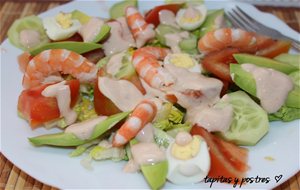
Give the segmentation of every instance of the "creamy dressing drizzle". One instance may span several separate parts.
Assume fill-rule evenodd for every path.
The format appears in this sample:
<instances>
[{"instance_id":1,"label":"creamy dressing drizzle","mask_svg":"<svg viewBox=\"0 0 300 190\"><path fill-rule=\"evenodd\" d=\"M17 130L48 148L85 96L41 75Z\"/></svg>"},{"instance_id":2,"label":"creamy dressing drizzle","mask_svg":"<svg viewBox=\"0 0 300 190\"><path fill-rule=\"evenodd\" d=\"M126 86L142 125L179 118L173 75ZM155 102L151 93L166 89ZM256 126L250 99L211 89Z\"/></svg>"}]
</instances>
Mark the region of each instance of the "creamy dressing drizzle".
<instances>
[{"instance_id":1,"label":"creamy dressing drizzle","mask_svg":"<svg viewBox=\"0 0 300 190\"><path fill-rule=\"evenodd\" d=\"M103 48L106 55L110 55L126 50L130 47L134 47L134 44L129 40L125 38L124 33L124 28L123 28L121 23L117 21L112 21L114 22L110 22L106 23L111 27L110 33L110 37L103 43Z\"/></svg>"},{"instance_id":2,"label":"creamy dressing drizzle","mask_svg":"<svg viewBox=\"0 0 300 190\"><path fill-rule=\"evenodd\" d=\"M84 121L80 123L76 123L66 128L65 133L71 133L78 137L79 138L83 140L86 140L90 138L97 124L101 123L103 121L108 117L106 116L100 116L98 117Z\"/></svg>"},{"instance_id":3,"label":"creamy dressing drizzle","mask_svg":"<svg viewBox=\"0 0 300 190\"><path fill-rule=\"evenodd\" d=\"M233 119L233 109L231 105L227 105L226 107L222 108L208 107L210 106L202 107L197 107L190 109L186 116L186 120L194 124L197 124L202 127L206 129L210 132L214 131L218 131L225 132L229 129Z\"/></svg>"},{"instance_id":4,"label":"creamy dressing drizzle","mask_svg":"<svg viewBox=\"0 0 300 190\"><path fill-rule=\"evenodd\" d=\"M189 37L189 33L186 31L178 33L169 33L164 35L164 36L166 40L166 45L171 48L172 52L175 53L181 53L181 48L180 50L179 43L180 41Z\"/></svg>"},{"instance_id":5,"label":"creamy dressing drizzle","mask_svg":"<svg viewBox=\"0 0 300 190\"><path fill-rule=\"evenodd\" d=\"M200 74L191 72L184 68L177 67L172 64L165 64L164 66L169 73L176 78L176 83L168 88L164 89L169 94L174 94L178 100L178 103L182 106L187 109L197 106L205 105L209 105L215 103L219 98L220 93L223 85L222 82L217 79L213 78L209 78L204 76ZM186 91L191 91L189 90L199 91L202 95L198 97L194 97L183 93Z\"/></svg>"},{"instance_id":6,"label":"creamy dressing drizzle","mask_svg":"<svg viewBox=\"0 0 300 190\"><path fill-rule=\"evenodd\" d=\"M102 25L103 27L104 21L98 18L94 17L90 19L89 22L82 26L81 27L79 30L79 33L82 37L85 43L86 42L92 42L100 32Z\"/></svg>"},{"instance_id":7,"label":"creamy dressing drizzle","mask_svg":"<svg viewBox=\"0 0 300 190\"><path fill-rule=\"evenodd\" d=\"M20 42L24 47L28 48L32 48L36 46L41 43L40 37L40 33L34 30L28 29L24 29L26 30L22 30L19 35Z\"/></svg>"},{"instance_id":8,"label":"creamy dressing drizzle","mask_svg":"<svg viewBox=\"0 0 300 190\"><path fill-rule=\"evenodd\" d=\"M136 136L135 138L140 142L150 143L154 143L154 129L152 123L149 123L145 125L143 129L139 131L139 132Z\"/></svg>"},{"instance_id":9,"label":"creamy dressing drizzle","mask_svg":"<svg viewBox=\"0 0 300 190\"><path fill-rule=\"evenodd\" d=\"M106 77L99 77L98 80L98 87L103 95L107 97L122 111L132 111L137 104L141 102L144 98L144 97L141 92L137 89L135 85L134 85L130 82L126 80L116 80Z\"/></svg>"},{"instance_id":10,"label":"creamy dressing drizzle","mask_svg":"<svg viewBox=\"0 0 300 190\"><path fill-rule=\"evenodd\" d=\"M154 25L150 24L148 24L144 30L140 31L138 35L136 37L136 42L137 48L139 48L143 46L146 42L154 38L155 36Z\"/></svg>"},{"instance_id":11,"label":"creamy dressing drizzle","mask_svg":"<svg viewBox=\"0 0 300 190\"><path fill-rule=\"evenodd\" d=\"M122 62L123 56L126 54L123 52L116 54L111 57L106 65L106 71L107 73L112 75L113 76L117 74L120 69L122 65Z\"/></svg>"},{"instance_id":12,"label":"creamy dressing drizzle","mask_svg":"<svg viewBox=\"0 0 300 190\"><path fill-rule=\"evenodd\" d=\"M279 110L282 105L284 104L288 94L293 88L293 83L291 79L286 75L285 74L278 71L272 69L259 67L253 64L242 64L242 68L246 71L250 73L251 73L255 80L256 84L256 94L260 101L261 106L269 113L273 113Z\"/></svg>"},{"instance_id":13,"label":"creamy dressing drizzle","mask_svg":"<svg viewBox=\"0 0 300 190\"><path fill-rule=\"evenodd\" d=\"M159 20L161 24L169 25L175 27L175 28L179 28L179 27L176 22L176 18L175 14L171 11L167 10L161 10L159 13Z\"/></svg>"},{"instance_id":14,"label":"creamy dressing drizzle","mask_svg":"<svg viewBox=\"0 0 300 190\"><path fill-rule=\"evenodd\" d=\"M71 98L71 93L70 89L68 85L66 85L66 81L62 81L62 82L55 84L49 86L43 90L41 94L46 97L55 97L57 100L58 107L60 112L60 115L65 118L66 124L69 125L75 122L77 118L77 115L75 111L70 108Z\"/></svg>"}]
</instances>

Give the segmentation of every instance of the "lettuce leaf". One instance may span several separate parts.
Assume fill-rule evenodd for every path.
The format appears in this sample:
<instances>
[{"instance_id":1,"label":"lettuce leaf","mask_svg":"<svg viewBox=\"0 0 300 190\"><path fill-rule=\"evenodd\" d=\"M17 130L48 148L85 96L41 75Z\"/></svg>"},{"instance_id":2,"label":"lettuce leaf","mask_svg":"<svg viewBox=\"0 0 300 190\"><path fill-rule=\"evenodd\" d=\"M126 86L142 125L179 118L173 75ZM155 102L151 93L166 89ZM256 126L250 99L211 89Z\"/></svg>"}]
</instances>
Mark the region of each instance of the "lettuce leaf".
<instances>
[{"instance_id":1,"label":"lettuce leaf","mask_svg":"<svg viewBox=\"0 0 300 190\"><path fill-rule=\"evenodd\" d=\"M282 106L276 113L270 114L268 115L269 121L280 121L287 122L292 121L298 119L300 119L300 109L298 108L293 108L285 106Z\"/></svg>"}]
</instances>

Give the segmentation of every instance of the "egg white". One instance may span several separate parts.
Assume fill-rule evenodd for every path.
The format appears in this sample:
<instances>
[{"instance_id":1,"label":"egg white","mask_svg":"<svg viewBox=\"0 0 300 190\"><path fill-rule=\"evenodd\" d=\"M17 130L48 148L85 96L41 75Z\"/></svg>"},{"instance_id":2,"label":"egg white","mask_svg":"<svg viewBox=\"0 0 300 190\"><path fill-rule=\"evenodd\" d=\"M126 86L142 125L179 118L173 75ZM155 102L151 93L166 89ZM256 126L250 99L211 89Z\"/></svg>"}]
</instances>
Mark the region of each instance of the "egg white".
<instances>
[{"instance_id":1,"label":"egg white","mask_svg":"<svg viewBox=\"0 0 300 190\"><path fill-rule=\"evenodd\" d=\"M171 182L175 184L187 184L196 183L202 181L207 175L210 169L210 157L208 147L206 142L200 137L201 140L200 149L197 155L197 156L187 160L181 160L174 157L171 152L172 147L171 143L167 149L166 154L166 155L168 162L168 172L167 179Z\"/></svg>"},{"instance_id":2,"label":"egg white","mask_svg":"<svg viewBox=\"0 0 300 190\"><path fill-rule=\"evenodd\" d=\"M72 19L72 23L73 23L71 27L64 29L58 24L55 17L50 17L43 19L43 26L45 29L47 34L50 39L55 41L59 40L63 40L68 38L74 35L79 29L81 25L81 24L78 20Z\"/></svg>"},{"instance_id":3,"label":"egg white","mask_svg":"<svg viewBox=\"0 0 300 190\"><path fill-rule=\"evenodd\" d=\"M193 8L200 12L201 16L199 19L193 22L186 22L182 21L182 19L184 16L186 10L187 10L186 8L182 9L179 10L176 15L176 22L182 29L192 31L190 30L194 30L201 26L201 25L204 21L206 17L207 13L207 7L206 9L205 5L201 5L197 4L199 5L194 5Z\"/></svg>"}]
</instances>

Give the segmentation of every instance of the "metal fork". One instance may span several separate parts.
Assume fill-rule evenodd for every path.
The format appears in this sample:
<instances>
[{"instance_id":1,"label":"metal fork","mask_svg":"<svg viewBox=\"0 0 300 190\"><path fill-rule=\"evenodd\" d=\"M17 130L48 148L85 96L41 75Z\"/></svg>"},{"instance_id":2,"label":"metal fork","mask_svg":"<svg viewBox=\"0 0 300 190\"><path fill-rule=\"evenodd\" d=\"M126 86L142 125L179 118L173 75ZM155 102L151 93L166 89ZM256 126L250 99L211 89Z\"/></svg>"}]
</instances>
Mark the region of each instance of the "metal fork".
<instances>
[{"instance_id":1,"label":"metal fork","mask_svg":"<svg viewBox=\"0 0 300 190\"><path fill-rule=\"evenodd\" d=\"M300 42L282 34L276 30L268 27L262 24L251 17L240 8L236 6L231 9L231 11L226 11L226 15L229 20L230 20L235 27L237 27L250 31L258 33L269 36L275 39L283 39L287 40L292 41L292 45L296 50L300 51Z\"/></svg>"}]
</instances>

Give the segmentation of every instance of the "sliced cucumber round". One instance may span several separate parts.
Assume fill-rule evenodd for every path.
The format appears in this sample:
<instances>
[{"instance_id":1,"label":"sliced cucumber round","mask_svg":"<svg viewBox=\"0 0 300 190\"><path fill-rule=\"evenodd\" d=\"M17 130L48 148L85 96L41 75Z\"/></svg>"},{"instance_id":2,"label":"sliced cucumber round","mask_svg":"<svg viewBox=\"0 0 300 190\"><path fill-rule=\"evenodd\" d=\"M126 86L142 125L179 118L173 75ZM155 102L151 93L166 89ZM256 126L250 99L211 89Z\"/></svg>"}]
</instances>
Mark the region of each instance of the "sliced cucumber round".
<instances>
[{"instance_id":1,"label":"sliced cucumber round","mask_svg":"<svg viewBox=\"0 0 300 190\"><path fill-rule=\"evenodd\" d=\"M22 30L29 29L37 31L40 35L40 44L37 46L45 44L49 42L49 39L43 27L42 22L40 18L36 16L28 16L23 18L15 20L11 27L9 29L7 34L8 36L9 41L15 46L23 50L28 50L28 48L23 46L20 42L20 33Z\"/></svg>"},{"instance_id":2,"label":"sliced cucumber round","mask_svg":"<svg viewBox=\"0 0 300 190\"><path fill-rule=\"evenodd\" d=\"M249 146L254 145L267 133L269 129L269 125L267 113L243 91L239 91L228 94L228 98L224 98L215 106L222 107L229 104L233 106L234 117L232 121L231 125L228 131L224 132L218 132L217 134L226 140L234 143L238 145L242 145Z\"/></svg>"}]
</instances>

